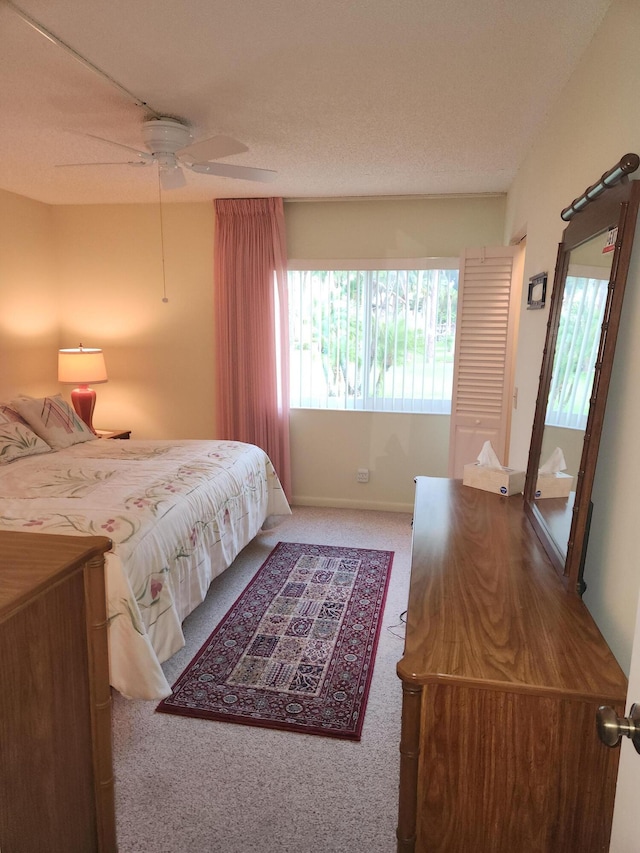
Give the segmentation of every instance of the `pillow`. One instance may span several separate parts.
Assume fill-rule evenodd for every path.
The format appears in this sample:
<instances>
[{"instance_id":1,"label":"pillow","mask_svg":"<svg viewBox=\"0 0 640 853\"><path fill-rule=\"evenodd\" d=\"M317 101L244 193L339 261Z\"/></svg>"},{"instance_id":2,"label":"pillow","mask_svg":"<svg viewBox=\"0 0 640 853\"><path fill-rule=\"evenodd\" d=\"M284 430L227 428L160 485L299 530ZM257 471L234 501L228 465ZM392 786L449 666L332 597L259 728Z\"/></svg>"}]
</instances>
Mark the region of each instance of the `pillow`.
<instances>
[{"instance_id":1,"label":"pillow","mask_svg":"<svg viewBox=\"0 0 640 853\"><path fill-rule=\"evenodd\" d=\"M19 398L11 402L11 406L24 418L30 428L54 450L62 449L78 443L98 438L77 415L71 406L59 395L40 398Z\"/></svg>"},{"instance_id":2,"label":"pillow","mask_svg":"<svg viewBox=\"0 0 640 853\"><path fill-rule=\"evenodd\" d=\"M5 403L0 403L0 424L15 423L15 422L20 423L26 426L26 421L12 407Z\"/></svg>"},{"instance_id":3,"label":"pillow","mask_svg":"<svg viewBox=\"0 0 640 853\"><path fill-rule=\"evenodd\" d=\"M0 465L8 463L18 458L51 452L51 448L28 427L19 421L9 423L0 423Z\"/></svg>"}]
</instances>

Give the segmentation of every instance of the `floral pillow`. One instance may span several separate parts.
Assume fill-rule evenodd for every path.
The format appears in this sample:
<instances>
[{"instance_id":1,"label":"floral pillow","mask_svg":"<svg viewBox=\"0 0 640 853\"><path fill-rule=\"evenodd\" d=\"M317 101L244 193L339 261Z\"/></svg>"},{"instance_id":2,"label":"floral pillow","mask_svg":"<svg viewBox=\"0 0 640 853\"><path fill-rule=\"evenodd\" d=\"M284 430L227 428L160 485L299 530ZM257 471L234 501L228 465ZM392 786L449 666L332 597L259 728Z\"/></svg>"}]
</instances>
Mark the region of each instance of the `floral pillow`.
<instances>
[{"instance_id":1,"label":"floral pillow","mask_svg":"<svg viewBox=\"0 0 640 853\"><path fill-rule=\"evenodd\" d=\"M27 426L22 423L16 421L8 423L0 423L0 466L20 458L50 452L50 446L40 438Z\"/></svg>"},{"instance_id":2,"label":"floral pillow","mask_svg":"<svg viewBox=\"0 0 640 853\"><path fill-rule=\"evenodd\" d=\"M59 395L40 398L19 398L11 402L11 406L24 418L30 428L54 450L62 449L81 442L98 438L78 416L70 405Z\"/></svg>"}]
</instances>

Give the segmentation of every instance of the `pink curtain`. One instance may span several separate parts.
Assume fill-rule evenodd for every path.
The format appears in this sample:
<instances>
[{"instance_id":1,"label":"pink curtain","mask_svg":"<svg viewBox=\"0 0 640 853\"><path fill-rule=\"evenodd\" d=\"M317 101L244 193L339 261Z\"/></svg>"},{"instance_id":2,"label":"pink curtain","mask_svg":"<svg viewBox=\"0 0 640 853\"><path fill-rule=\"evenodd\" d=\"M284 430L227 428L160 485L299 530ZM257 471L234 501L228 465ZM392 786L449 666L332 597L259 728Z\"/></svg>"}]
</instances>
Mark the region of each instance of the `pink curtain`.
<instances>
[{"instance_id":1,"label":"pink curtain","mask_svg":"<svg viewBox=\"0 0 640 853\"><path fill-rule=\"evenodd\" d=\"M252 443L262 448L269 456L277 472L286 495L290 498L289 405L287 266L283 202L281 198L258 198L254 199L221 199L215 201L216 220L215 231L214 286L215 326L216 331L217 429L220 438Z\"/></svg>"}]
</instances>

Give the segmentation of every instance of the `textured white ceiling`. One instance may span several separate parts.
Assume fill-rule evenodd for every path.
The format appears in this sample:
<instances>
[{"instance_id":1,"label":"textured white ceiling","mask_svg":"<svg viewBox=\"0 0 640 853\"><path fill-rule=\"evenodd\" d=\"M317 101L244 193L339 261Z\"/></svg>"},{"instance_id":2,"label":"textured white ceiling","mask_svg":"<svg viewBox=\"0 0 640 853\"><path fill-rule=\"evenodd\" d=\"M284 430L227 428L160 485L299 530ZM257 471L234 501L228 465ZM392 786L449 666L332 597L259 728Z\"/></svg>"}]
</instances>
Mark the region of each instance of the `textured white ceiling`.
<instances>
[{"instance_id":1,"label":"textured white ceiling","mask_svg":"<svg viewBox=\"0 0 640 853\"><path fill-rule=\"evenodd\" d=\"M187 173L187 187L162 194L164 201L201 201L219 197L326 197L505 192L537 131L600 23L611 0L234 0L20 0L18 7L160 114L176 115L191 123L196 140L221 133L245 142L250 151L223 161L278 171L277 182L265 184ZM24 22L5 0L0 1L0 188L51 204L146 202L158 199L158 181L154 169L115 165L57 168L56 164L119 161L123 150L81 134L93 134L141 149L145 110Z\"/></svg>"}]
</instances>

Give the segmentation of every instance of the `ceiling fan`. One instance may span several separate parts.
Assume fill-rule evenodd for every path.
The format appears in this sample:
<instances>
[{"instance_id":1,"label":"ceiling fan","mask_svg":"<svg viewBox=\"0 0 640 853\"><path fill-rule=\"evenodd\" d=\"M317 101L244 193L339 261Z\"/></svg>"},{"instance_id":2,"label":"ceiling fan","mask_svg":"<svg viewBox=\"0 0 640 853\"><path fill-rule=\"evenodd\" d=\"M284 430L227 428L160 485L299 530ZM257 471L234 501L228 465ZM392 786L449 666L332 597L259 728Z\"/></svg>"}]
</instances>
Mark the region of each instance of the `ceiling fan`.
<instances>
[{"instance_id":1,"label":"ceiling fan","mask_svg":"<svg viewBox=\"0 0 640 853\"><path fill-rule=\"evenodd\" d=\"M186 185L184 169L198 173L245 180L265 182L274 180L278 174L274 171L217 162L218 159L248 151L247 146L228 136L220 135L191 143L192 135L189 125L180 119L160 115L143 121L142 136L148 152L91 134L83 134L126 150L135 155L135 159L106 163L59 164L65 166L129 165L134 166L158 165L160 184L164 190L177 189Z\"/></svg>"}]
</instances>

